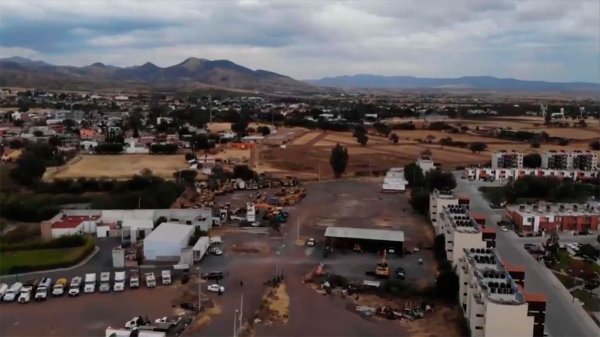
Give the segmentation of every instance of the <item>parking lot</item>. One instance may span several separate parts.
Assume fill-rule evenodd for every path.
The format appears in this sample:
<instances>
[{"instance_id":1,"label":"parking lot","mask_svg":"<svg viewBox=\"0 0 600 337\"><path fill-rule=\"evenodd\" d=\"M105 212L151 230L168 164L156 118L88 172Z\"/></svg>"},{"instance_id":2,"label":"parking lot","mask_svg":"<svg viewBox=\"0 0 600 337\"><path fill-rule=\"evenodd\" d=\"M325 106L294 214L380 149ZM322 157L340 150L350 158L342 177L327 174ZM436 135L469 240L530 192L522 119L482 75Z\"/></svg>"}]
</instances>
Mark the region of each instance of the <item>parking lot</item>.
<instances>
[{"instance_id":1,"label":"parking lot","mask_svg":"<svg viewBox=\"0 0 600 337\"><path fill-rule=\"evenodd\" d=\"M255 326L256 335L279 335L284 336L306 334L329 336L350 335L411 335L395 322L378 322L366 321L347 309L339 300L324 297L302 283L302 278L323 260L323 234L327 226L341 226L404 230L406 238L405 248L430 247L432 235L425 220L413 213L407 201L407 195L379 193L380 181L359 180L310 183L306 185L308 195L300 204L286 209L291 213L287 223L282 226L281 235L270 235L263 229L251 229L241 230L232 223L214 231L222 237L224 256L206 256L200 265L202 272L222 271L227 275L219 283L225 287L222 297L215 293L206 294L207 281L201 285L205 296L211 300L210 318L201 319L186 330L184 335L197 336L222 336L234 333L232 323L237 310L243 309L244 321L251 321L269 287L263 283L274 275L277 267L283 272L290 303L290 316L287 325ZM53 335L57 336L102 335L108 326L119 327L134 316L147 316L151 319L178 314L182 293L186 293L189 302L197 298L197 287L192 279L189 285L182 286L177 276L173 285L148 289L143 286L135 290L127 289L122 293L83 294L75 298L50 298L45 302L24 304L12 303L0 304L0 335L8 336ZM365 271L373 268L381 257L375 254L336 251L324 261L332 271L353 279L365 279ZM392 270L400 265L405 268L408 282L424 285L433 281L435 276L435 265L430 250L420 248L419 252L402 257L392 256L388 258ZM59 277L83 276L87 272L111 271L110 249L119 242L99 240L100 252L85 265L71 270L60 272L38 273L36 277L49 276L55 280ZM225 197L242 205L249 192L240 192ZM302 244L309 236L316 239L316 247L307 247ZM330 323L344 319L344 325ZM192 275L200 272L194 268ZM421 258L424 264L416 263Z\"/></svg>"}]
</instances>

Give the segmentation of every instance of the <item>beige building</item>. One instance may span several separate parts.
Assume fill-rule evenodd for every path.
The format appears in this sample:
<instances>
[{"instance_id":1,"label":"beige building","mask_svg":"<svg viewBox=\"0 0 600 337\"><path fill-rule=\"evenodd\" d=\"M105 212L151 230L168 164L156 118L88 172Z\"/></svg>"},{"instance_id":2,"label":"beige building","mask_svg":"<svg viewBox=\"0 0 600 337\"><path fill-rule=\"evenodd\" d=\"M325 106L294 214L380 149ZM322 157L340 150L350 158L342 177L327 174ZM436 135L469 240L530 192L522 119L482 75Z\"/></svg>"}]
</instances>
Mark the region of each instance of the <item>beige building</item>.
<instances>
[{"instance_id":1,"label":"beige building","mask_svg":"<svg viewBox=\"0 0 600 337\"><path fill-rule=\"evenodd\" d=\"M442 229L440 223L439 213L443 207L453 205L460 205L469 206L469 197L457 196L451 191L445 190L439 190L435 189L430 195L429 212L429 217L432 224L434 228L436 235L442 234Z\"/></svg>"},{"instance_id":2,"label":"beige building","mask_svg":"<svg viewBox=\"0 0 600 337\"><path fill-rule=\"evenodd\" d=\"M439 214L439 226L443 235L444 233L447 259L452 262L453 267L457 267L459 261L464 255L464 249L470 248L483 249L496 247L496 233L494 229L486 228L484 220L476 220L470 215L467 207L460 205L443 206Z\"/></svg>"},{"instance_id":3,"label":"beige building","mask_svg":"<svg viewBox=\"0 0 600 337\"><path fill-rule=\"evenodd\" d=\"M510 336L543 336L546 307L546 297L538 294L527 294L524 290L524 269L517 267L511 267L502 262L495 249L483 249L471 248L464 249L463 255L459 260L459 267L457 271L460 285L459 301L473 337Z\"/></svg>"}]
</instances>

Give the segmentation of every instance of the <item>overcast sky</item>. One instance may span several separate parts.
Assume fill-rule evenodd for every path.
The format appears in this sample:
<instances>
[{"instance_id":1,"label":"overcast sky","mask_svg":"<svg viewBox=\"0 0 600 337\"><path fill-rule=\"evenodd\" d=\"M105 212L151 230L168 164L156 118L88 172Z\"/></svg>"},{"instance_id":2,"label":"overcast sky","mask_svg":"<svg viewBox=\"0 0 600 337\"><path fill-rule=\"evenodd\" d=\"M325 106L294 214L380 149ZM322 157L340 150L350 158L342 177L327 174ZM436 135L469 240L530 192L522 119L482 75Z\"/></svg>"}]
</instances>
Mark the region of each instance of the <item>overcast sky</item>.
<instances>
[{"instance_id":1,"label":"overcast sky","mask_svg":"<svg viewBox=\"0 0 600 337\"><path fill-rule=\"evenodd\" d=\"M435 77L450 77L468 75L485 75L557 81L585 81L600 82L600 0L581 1L577 0L514 1L492 0L437 1L433 0L360 1L345 2L308 0L287 2L263 1L170 1L48 0L41 1L1 0L0 5L0 53L1 57L22 56L58 64L85 65L97 62L122 66L138 65L149 61L161 66L173 65L189 57L230 60L253 69L265 69L303 79L349 74L409 75Z\"/></svg>"}]
</instances>

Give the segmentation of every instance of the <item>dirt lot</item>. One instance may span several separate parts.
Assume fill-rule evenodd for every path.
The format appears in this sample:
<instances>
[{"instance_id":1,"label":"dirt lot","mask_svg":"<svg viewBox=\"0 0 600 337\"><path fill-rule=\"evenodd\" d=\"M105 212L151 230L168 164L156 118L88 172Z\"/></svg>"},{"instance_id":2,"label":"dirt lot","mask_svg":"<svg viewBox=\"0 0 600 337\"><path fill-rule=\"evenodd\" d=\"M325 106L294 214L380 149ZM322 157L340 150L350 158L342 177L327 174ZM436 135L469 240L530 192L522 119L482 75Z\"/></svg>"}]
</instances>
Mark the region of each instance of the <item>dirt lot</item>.
<instances>
[{"instance_id":1,"label":"dirt lot","mask_svg":"<svg viewBox=\"0 0 600 337\"><path fill-rule=\"evenodd\" d=\"M86 178L99 178L104 177L116 179L127 179L145 169L149 169L156 175L168 179L172 179L174 171L187 168L188 166L182 154L172 155L161 155L133 154L131 155L83 155L81 159L73 163L69 163L59 168L57 172L49 171L44 175L44 179L88 177Z\"/></svg>"}]
</instances>

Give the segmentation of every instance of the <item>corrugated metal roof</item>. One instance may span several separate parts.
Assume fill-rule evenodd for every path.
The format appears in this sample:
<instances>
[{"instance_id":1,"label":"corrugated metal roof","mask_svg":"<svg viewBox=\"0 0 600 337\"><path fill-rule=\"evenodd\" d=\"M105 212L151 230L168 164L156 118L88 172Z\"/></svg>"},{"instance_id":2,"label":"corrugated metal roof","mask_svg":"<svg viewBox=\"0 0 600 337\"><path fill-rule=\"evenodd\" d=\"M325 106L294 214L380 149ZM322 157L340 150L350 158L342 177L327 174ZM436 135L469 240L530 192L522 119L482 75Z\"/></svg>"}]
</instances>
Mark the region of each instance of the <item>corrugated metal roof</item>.
<instances>
[{"instance_id":1,"label":"corrugated metal roof","mask_svg":"<svg viewBox=\"0 0 600 337\"><path fill-rule=\"evenodd\" d=\"M339 227L327 227L325 234L326 237L345 238L365 239L370 240L391 241L400 242L404 242L404 232L402 231L389 230L369 229L361 228Z\"/></svg>"}]
</instances>

